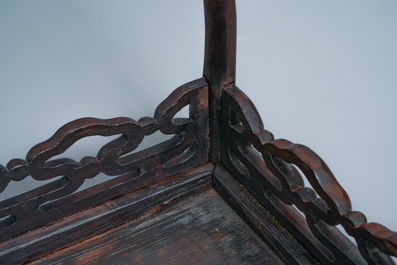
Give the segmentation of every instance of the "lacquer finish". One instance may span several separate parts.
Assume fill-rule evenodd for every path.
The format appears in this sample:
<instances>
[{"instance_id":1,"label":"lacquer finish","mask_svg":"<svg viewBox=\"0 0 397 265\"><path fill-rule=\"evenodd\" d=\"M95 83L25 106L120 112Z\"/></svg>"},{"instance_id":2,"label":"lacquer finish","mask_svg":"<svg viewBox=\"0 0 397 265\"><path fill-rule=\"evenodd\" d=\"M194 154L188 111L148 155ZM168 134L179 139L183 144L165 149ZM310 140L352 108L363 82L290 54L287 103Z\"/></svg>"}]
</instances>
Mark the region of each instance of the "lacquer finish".
<instances>
[{"instance_id":1,"label":"lacquer finish","mask_svg":"<svg viewBox=\"0 0 397 265\"><path fill-rule=\"evenodd\" d=\"M0 263L11 264L45 256L77 241L81 242L130 220L158 211L180 196L196 195L212 186L246 222L278 258L287 264L394 264L389 256L397 256L397 234L378 223L368 223L364 214L353 210L348 196L324 161L311 148L282 139L275 139L272 133L265 128L255 107L250 100L235 84L236 44L236 9L234 0L204 0L206 34L203 77L181 86L159 105L153 117L144 117L138 120L122 117L107 120L92 118L78 119L63 126L48 140L33 147L24 159L13 159L5 166L0 166L0 192L7 188L9 182L22 180L29 176L38 181L53 181L36 189L0 202ZM96 157L86 156L79 161L58 157L82 138L98 136L119 136L101 147ZM141 151L135 152L145 137L156 132L171 135L171 139ZM85 180L97 177L100 173L108 176L109 180L91 187L80 190ZM176 117L177 113L188 104L190 116L182 118ZM350 241L340 230L339 226L356 241ZM51 241L55 246L53 250L50 246ZM161 232L172 234L170 230ZM109 251L107 242L104 247ZM171 226L178 231L179 227Z\"/></svg>"}]
</instances>

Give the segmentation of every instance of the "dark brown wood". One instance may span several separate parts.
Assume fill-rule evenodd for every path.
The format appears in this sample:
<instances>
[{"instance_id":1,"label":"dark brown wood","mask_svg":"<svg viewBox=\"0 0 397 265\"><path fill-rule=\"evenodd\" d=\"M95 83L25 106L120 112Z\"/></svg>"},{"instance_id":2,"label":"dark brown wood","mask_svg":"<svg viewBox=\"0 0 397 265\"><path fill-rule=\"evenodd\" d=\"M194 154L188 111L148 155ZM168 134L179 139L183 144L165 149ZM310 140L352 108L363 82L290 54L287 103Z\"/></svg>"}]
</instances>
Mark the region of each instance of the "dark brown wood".
<instances>
[{"instance_id":1,"label":"dark brown wood","mask_svg":"<svg viewBox=\"0 0 397 265\"><path fill-rule=\"evenodd\" d=\"M324 161L310 149L302 145L298 145L282 139L274 140L273 135L264 129L260 118L248 97L236 87L226 88L223 94L222 164L235 175L240 182L300 241L322 264L365 264L364 258L369 264L394 264L388 255L397 256L397 234L378 224L368 224L364 215L360 212L352 211L349 197L336 180ZM346 232L355 239L358 248L352 243L334 226L342 225ZM312 187L305 187L303 177L307 178ZM298 208L305 218L299 218ZM297 208L285 207L293 204Z\"/></svg>"},{"instance_id":2,"label":"dark brown wood","mask_svg":"<svg viewBox=\"0 0 397 265\"><path fill-rule=\"evenodd\" d=\"M220 162L220 158L221 154L220 150L221 130L221 104L222 90L235 82L236 52L236 9L234 0L204 0L205 22L205 44L204 65L203 74L207 81L209 86L210 103L209 107L210 111L210 133L211 145L210 156L211 162L216 163Z\"/></svg>"},{"instance_id":3,"label":"dark brown wood","mask_svg":"<svg viewBox=\"0 0 397 265\"><path fill-rule=\"evenodd\" d=\"M247 223L258 235L279 257L286 264L320 264L301 244L296 238L277 221L269 210L265 208L257 201L255 197L250 194L235 178L235 177L224 168L218 165L215 169L213 178L214 188L232 207Z\"/></svg>"},{"instance_id":4,"label":"dark brown wood","mask_svg":"<svg viewBox=\"0 0 397 265\"><path fill-rule=\"evenodd\" d=\"M172 202L210 188L211 182L211 177L213 169L213 165L207 165L168 178L164 181L128 194L93 208L70 216L50 226L43 227L31 232L4 242L0 243L0 264L17 264L56 251L69 245L75 244L111 229L130 220L137 218L146 213L154 211L166 206Z\"/></svg>"},{"instance_id":5,"label":"dark brown wood","mask_svg":"<svg viewBox=\"0 0 397 265\"><path fill-rule=\"evenodd\" d=\"M181 86L158 106L153 117L143 117L137 121L123 117L105 120L92 118L78 119L63 126L48 140L33 147L24 159L13 159L5 167L0 164L0 193L13 181L18 181L30 176L37 181L52 180L49 184L0 202L0 264L15 264L27 262L56 264L61 263L106 263L185 264L189 263L220 264L394 264L390 256L397 257L397 234L378 223L368 223L364 214L352 210L350 199L323 160L309 148L283 139L277 139L265 129L256 108L245 94L235 86L236 42L236 13L234 0L204 0L206 38L203 77ZM104 145L95 157L87 156L78 161L57 157L83 138L98 135L119 137ZM171 135L171 139L141 151L135 152L145 137L156 132ZM110 179L88 188L81 188L87 179L94 178L102 172ZM188 104L189 117L175 118L176 114ZM212 185L232 208L234 213L210 187ZM342 227L356 242L350 241L336 226ZM311 184L305 187L304 178ZM246 224L235 215L241 215Z\"/></svg>"},{"instance_id":6,"label":"dark brown wood","mask_svg":"<svg viewBox=\"0 0 397 265\"><path fill-rule=\"evenodd\" d=\"M59 264L63 263L86 264L142 264L234 264L283 264L267 246L261 241L219 196L213 189L202 193L194 194L171 207L163 208L91 239L75 245L38 260L31 264Z\"/></svg>"},{"instance_id":7,"label":"dark brown wood","mask_svg":"<svg viewBox=\"0 0 397 265\"><path fill-rule=\"evenodd\" d=\"M57 179L48 184L26 193L0 202L0 242L46 224L141 188L158 182L167 177L201 164L207 163L209 146L208 137L208 91L206 83L203 78L186 84L178 88L163 102L159 105L155 112L154 118L144 117L137 122L128 118L118 118L107 120L84 118L68 123L61 128L48 140L35 146L28 152L26 160L16 159L10 161L0 173L1 184L0 189L4 189L10 181L20 180L30 175L35 181ZM65 151L81 138L96 135L122 135L101 148L96 157L84 157L78 162L67 158L55 159L51 158ZM144 137L157 131L167 134L175 135L170 140L139 152L133 152L142 141ZM75 192L88 178L93 178L101 172L114 178L90 188L81 191ZM186 105L190 105L190 117L173 119L174 115Z\"/></svg>"}]
</instances>

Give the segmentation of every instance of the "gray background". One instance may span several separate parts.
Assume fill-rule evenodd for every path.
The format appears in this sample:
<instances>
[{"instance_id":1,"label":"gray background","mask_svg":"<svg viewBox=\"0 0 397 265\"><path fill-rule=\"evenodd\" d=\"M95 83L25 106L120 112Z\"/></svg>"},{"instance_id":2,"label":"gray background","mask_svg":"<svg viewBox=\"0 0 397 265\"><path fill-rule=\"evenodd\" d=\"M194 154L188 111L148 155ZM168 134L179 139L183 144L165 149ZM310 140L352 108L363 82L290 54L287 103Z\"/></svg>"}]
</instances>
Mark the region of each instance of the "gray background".
<instances>
[{"instance_id":1,"label":"gray background","mask_svg":"<svg viewBox=\"0 0 397 265\"><path fill-rule=\"evenodd\" d=\"M396 95L397 71L397 1L313 1L242 0L237 2L238 30L237 84L252 100L261 114L265 125L276 137L307 145L324 159L351 197L353 209L364 212L370 221L380 222L397 232L397 179L395 174L397 141ZM201 76L203 60L204 26L202 2L198 0L136 1L3 1L0 5L0 164L5 165L11 158L24 158L31 147L51 136L60 126L74 119L87 116L102 118L125 116L137 119L143 116L152 116L157 105L177 86ZM66 155L77 160L86 155L95 155L101 145L110 140L103 137L95 137L77 143ZM12 183L3 193L0 198L8 197L32 186L29 178L21 182Z\"/></svg>"}]
</instances>

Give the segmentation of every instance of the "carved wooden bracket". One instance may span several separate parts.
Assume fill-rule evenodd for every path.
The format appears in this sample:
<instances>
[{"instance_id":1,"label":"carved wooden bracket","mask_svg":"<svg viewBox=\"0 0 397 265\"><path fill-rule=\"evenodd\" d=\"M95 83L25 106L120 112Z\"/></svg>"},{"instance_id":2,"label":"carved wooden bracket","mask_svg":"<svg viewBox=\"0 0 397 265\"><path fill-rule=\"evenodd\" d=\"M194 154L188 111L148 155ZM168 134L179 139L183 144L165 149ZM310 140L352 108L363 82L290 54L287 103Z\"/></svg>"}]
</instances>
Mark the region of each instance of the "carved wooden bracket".
<instances>
[{"instance_id":1,"label":"carved wooden bracket","mask_svg":"<svg viewBox=\"0 0 397 265\"><path fill-rule=\"evenodd\" d=\"M108 200L153 184L187 169L207 162L209 146L208 137L208 89L206 81L202 78L186 84L178 88L164 101L159 105L154 114L154 118L144 117L137 121L123 117L106 120L87 118L75 120L61 127L50 139L33 147L28 153L26 159L14 159L9 162L6 167L0 165L0 191L4 190L10 181L19 181L30 175L34 180L55 180L50 183L21 195L0 202L0 241L5 240L72 214L100 204ZM97 135L107 136L120 135L117 139L109 142L100 149L96 157L84 157L78 162L68 158L51 159L65 151L80 139ZM156 130L168 135L174 135L170 140L138 152L133 152L139 145L145 136L153 134ZM114 178L90 188L81 191L77 191L86 179L96 177L100 172ZM173 118L177 113L189 104L189 117L183 118Z\"/></svg>"},{"instance_id":2,"label":"carved wooden bracket","mask_svg":"<svg viewBox=\"0 0 397 265\"><path fill-rule=\"evenodd\" d=\"M157 107L153 118L143 117L137 121L123 117L106 120L91 118L78 119L63 126L48 140L33 147L24 159L13 159L5 167L0 165L0 192L7 188L10 181L19 181L29 176L36 180L54 180L48 184L28 192L0 202L0 241L4 241L36 228L49 224L72 214L101 204L107 201L155 184L190 168L208 163L222 165L293 235L323 264L394 264L388 255L397 256L397 234L377 223L367 223L365 215L352 210L350 199L323 160L309 148L283 139L274 140L273 134L266 130L255 107L246 95L235 86L236 38L236 15L234 0L204 0L206 28L205 55L203 77L179 87ZM78 161L67 158L55 158L83 138L97 135L108 136L120 136L103 146L95 157L87 156ZM169 140L139 152L134 152L145 137L158 131L173 137ZM101 173L109 176L109 180L81 191L79 189L86 179L94 178ZM175 118L176 113L189 104L189 117ZM335 227L340 224L348 234L355 239L357 247ZM312 187L305 187L304 179L308 180Z\"/></svg>"},{"instance_id":3,"label":"carved wooden bracket","mask_svg":"<svg viewBox=\"0 0 397 265\"><path fill-rule=\"evenodd\" d=\"M306 146L292 143L284 139L275 140L272 134L264 129L261 119L257 112L255 107L246 95L235 86L230 86L223 92L222 111L222 164L294 235L310 250L316 253L316 257L323 264L366 264L395 264L388 255L397 256L397 234L377 223L367 223L365 215L360 212L352 211L351 203L347 194L337 181L325 162L314 152ZM347 233L355 239L357 247L335 227L340 224ZM303 178L306 178L312 187L305 187Z\"/></svg>"}]
</instances>

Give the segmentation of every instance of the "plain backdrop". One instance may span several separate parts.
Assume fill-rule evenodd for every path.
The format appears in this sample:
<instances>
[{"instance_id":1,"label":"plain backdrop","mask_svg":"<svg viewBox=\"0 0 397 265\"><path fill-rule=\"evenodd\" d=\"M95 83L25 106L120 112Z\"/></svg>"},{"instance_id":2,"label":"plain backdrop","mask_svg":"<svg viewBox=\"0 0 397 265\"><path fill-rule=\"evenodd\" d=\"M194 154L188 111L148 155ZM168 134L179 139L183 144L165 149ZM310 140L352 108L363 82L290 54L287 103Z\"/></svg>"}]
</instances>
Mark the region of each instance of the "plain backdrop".
<instances>
[{"instance_id":1,"label":"plain backdrop","mask_svg":"<svg viewBox=\"0 0 397 265\"><path fill-rule=\"evenodd\" d=\"M263 119L266 129L272 131L276 137L307 145L322 157L351 197L353 209L364 212L370 221L380 222L397 232L397 180L395 170L396 165L397 133L397 2L390 0L378 1L302 0L237 0L238 28L237 85L252 99ZM47 139L63 124L81 117L108 118L126 116L137 120L143 116L152 116L157 105L175 88L202 75L204 36L204 24L202 0L102 1L10 1L2 0L0 4L0 162L4 167L11 158L24 158L32 146ZM95 155L99 148L110 139L95 137L77 143L67 155L76 160L88 155ZM32 180L28 178L23 181L11 183L1 196L6 198L33 187Z\"/></svg>"}]
</instances>

